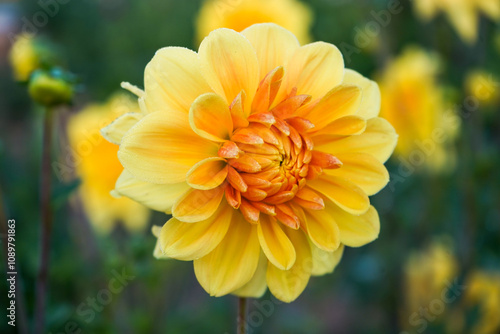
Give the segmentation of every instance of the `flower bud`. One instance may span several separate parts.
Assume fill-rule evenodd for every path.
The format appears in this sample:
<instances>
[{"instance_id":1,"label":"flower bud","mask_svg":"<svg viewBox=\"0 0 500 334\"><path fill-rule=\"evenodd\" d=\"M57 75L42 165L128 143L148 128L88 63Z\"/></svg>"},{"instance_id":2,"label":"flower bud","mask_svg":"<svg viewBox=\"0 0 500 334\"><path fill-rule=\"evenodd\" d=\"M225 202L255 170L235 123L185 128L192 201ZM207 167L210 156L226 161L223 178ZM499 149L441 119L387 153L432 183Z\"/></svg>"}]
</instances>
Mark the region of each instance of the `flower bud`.
<instances>
[{"instance_id":1,"label":"flower bud","mask_svg":"<svg viewBox=\"0 0 500 334\"><path fill-rule=\"evenodd\" d=\"M36 70L33 74L29 84L29 94L34 101L42 105L49 107L64 104L71 102L74 92L73 85L70 81L66 79L64 73L59 70L53 70L49 72L48 71Z\"/></svg>"}]
</instances>

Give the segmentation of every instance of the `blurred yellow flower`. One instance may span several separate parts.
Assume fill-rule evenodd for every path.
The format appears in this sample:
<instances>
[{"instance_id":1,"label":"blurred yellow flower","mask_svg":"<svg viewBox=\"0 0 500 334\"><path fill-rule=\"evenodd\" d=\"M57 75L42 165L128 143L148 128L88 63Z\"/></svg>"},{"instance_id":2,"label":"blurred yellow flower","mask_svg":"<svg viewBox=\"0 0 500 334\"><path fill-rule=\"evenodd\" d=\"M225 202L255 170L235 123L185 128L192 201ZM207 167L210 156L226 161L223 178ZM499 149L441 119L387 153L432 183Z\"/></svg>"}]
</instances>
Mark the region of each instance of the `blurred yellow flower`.
<instances>
[{"instance_id":1,"label":"blurred yellow flower","mask_svg":"<svg viewBox=\"0 0 500 334\"><path fill-rule=\"evenodd\" d=\"M415 0L414 5L418 16L427 21L436 16L440 11L444 12L455 29L463 40L469 44L476 43L479 26L479 19L482 12L496 22L500 21L500 0Z\"/></svg>"},{"instance_id":2,"label":"blurred yellow flower","mask_svg":"<svg viewBox=\"0 0 500 334\"><path fill-rule=\"evenodd\" d=\"M116 224L121 223L130 231L144 230L150 214L149 209L127 198L116 198L111 196L110 192L114 189L116 180L123 170L117 156L118 146L105 140L100 133L101 128L120 115L132 115L138 112L137 102L122 94L114 95L106 104L92 104L77 114L71 117L67 128L70 145L74 154L77 175L81 178L81 185L79 191L83 207L90 221L96 230L101 233L109 233Z\"/></svg>"},{"instance_id":3,"label":"blurred yellow flower","mask_svg":"<svg viewBox=\"0 0 500 334\"><path fill-rule=\"evenodd\" d=\"M393 125L400 136L395 152L407 163L417 167L425 165L435 170L450 170L454 164L455 158L454 150L450 146L459 129L460 120L445 98L444 89L437 82L436 77L438 72L439 62L435 56L415 47L410 47L403 52L403 54L389 64L384 71L379 81L382 96L381 117L385 118Z\"/></svg>"},{"instance_id":4,"label":"blurred yellow flower","mask_svg":"<svg viewBox=\"0 0 500 334\"><path fill-rule=\"evenodd\" d=\"M422 251L412 253L408 259L404 267L403 288L405 307L401 319L403 327L408 330L410 326L417 326L419 317L425 319L424 310L431 315L427 317L427 321L431 317L434 319L443 314L444 310L453 301L458 300L459 295L452 290L454 284L458 274L458 264L453 255L453 246L451 241L445 238L441 238L433 241L429 247Z\"/></svg>"},{"instance_id":5,"label":"blurred yellow flower","mask_svg":"<svg viewBox=\"0 0 500 334\"><path fill-rule=\"evenodd\" d=\"M156 210L172 213L173 217L161 228L152 229L159 241L154 253L157 258L167 257L194 262L195 275L202 286L210 295L221 296L230 293L241 296L260 297L267 288L280 300L291 303L305 288L311 275L322 275L333 271L341 257L344 246L359 247L377 238L380 227L377 211L371 206L368 196L376 193L388 183L389 175L383 164L391 154L397 142L397 136L392 126L379 116L380 94L376 83L351 70L345 69L341 53L335 46L321 42L301 46L292 33L274 24L256 24L239 33L225 28L213 31L201 44L198 54L185 48L167 47L158 51L145 70L145 92L136 90L144 117L132 122L122 115L105 132L120 142L118 156L125 169L116 183L116 191Z\"/></svg>"},{"instance_id":6,"label":"blurred yellow flower","mask_svg":"<svg viewBox=\"0 0 500 334\"><path fill-rule=\"evenodd\" d=\"M480 104L483 104L488 106L497 104L500 100L500 87L499 83L500 81L491 74L482 70L475 70L468 73L465 80L465 87L467 94L474 97L478 99Z\"/></svg>"},{"instance_id":7,"label":"blurred yellow flower","mask_svg":"<svg viewBox=\"0 0 500 334\"><path fill-rule=\"evenodd\" d=\"M275 23L285 28L293 33L298 39L301 44L309 43L312 39L309 32L312 21L312 12L307 5L297 0L238 0L234 1L220 0L206 0L203 5L199 13L196 24L198 43L212 31L218 28L229 28L240 32L253 24L260 23Z\"/></svg>"},{"instance_id":8,"label":"blurred yellow flower","mask_svg":"<svg viewBox=\"0 0 500 334\"><path fill-rule=\"evenodd\" d=\"M40 58L35 47L35 39L33 35L27 34L18 35L10 51L9 58L14 74L15 80L24 82L28 80L33 71L40 67Z\"/></svg>"},{"instance_id":9,"label":"blurred yellow flower","mask_svg":"<svg viewBox=\"0 0 500 334\"><path fill-rule=\"evenodd\" d=\"M490 272L477 270L471 274L466 282L467 289L465 295L465 303L470 307L479 307L479 316L478 320L473 326L471 332L475 334L492 334L500 332L500 319L499 315L500 307L500 272Z\"/></svg>"}]
</instances>

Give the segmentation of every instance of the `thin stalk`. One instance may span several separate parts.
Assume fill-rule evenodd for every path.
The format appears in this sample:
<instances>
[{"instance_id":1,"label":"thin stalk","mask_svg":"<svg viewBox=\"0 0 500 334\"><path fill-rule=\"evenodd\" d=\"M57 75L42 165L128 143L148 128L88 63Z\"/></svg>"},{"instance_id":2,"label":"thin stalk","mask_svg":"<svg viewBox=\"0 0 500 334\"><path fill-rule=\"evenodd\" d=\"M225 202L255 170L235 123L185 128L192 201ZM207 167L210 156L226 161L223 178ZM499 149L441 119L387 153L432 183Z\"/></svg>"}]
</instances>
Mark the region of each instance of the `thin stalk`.
<instances>
[{"instance_id":1,"label":"thin stalk","mask_svg":"<svg viewBox=\"0 0 500 334\"><path fill-rule=\"evenodd\" d=\"M45 333L45 314L48 276L49 268L49 259L50 243L52 227L53 214L51 204L51 155L53 123L53 110L47 107L44 117L43 140L41 174L41 186L40 190L41 210L41 227L40 260L36 289L35 322L35 333Z\"/></svg>"},{"instance_id":2,"label":"thin stalk","mask_svg":"<svg viewBox=\"0 0 500 334\"><path fill-rule=\"evenodd\" d=\"M237 329L237 333L240 334L246 334L247 332L247 323L246 319L247 313L247 298L242 297L238 297L238 308Z\"/></svg>"}]
</instances>

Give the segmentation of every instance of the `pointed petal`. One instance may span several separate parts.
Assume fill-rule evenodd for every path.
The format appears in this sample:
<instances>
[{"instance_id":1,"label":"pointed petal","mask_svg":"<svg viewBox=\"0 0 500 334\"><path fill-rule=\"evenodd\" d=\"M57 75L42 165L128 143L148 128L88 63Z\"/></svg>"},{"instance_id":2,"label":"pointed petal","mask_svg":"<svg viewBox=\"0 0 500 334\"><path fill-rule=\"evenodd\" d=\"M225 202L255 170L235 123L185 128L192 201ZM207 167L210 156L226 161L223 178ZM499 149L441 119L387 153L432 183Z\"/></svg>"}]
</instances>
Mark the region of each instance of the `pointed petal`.
<instances>
[{"instance_id":1,"label":"pointed petal","mask_svg":"<svg viewBox=\"0 0 500 334\"><path fill-rule=\"evenodd\" d=\"M263 252L261 252L259 260L258 266L251 280L246 284L242 287L232 292L232 294L240 297L255 298L260 298L264 294L267 289L266 274L268 261L266 257Z\"/></svg>"},{"instance_id":2,"label":"pointed petal","mask_svg":"<svg viewBox=\"0 0 500 334\"><path fill-rule=\"evenodd\" d=\"M367 123L365 119L359 116L349 115L337 119L332 122L320 130L313 133L314 138L319 135L334 135L341 136L358 135L364 132L366 128Z\"/></svg>"},{"instance_id":3,"label":"pointed petal","mask_svg":"<svg viewBox=\"0 0 500 334\"><path fill-rule=\"evenodd\" d=\"M346 69L344 75L343 84L349 84L356 85L362 89L362 99L358 111L356 115L363 117L365 119L369 119L375 117L377 117L380 111L381 97L380 90L376 82L373 81L366 78L357 72L350 69Z\"/></svg>"},{"instance_id":4,"label":"pointed petal","mask_svg":"<svg viewBox=\"0 0 500 334\"><path fill-rule=\"evenodd\" d=\"M331 200L344 210L352 214L362 214L366 212L370 206L370 203L368 197L363 190L350 181L334 176L323 174L316 179L308 181L307 185Z\"/></svg>"},{"instance_id":5,"label":"pointed petal","mask_svg":"<svg viewBox=\"0 0 500 334\"><path fill-rule=\"evenodd\" d=\"M217 145L200 137L193 132L189 126L187 114L177 111L155 112L147 115L127 132L123 138L118 153L118 157L123 166L136 178L143 181L155 183L177 183L185 181L187 173L194 164L208 157L217 156Z\"/></svg>"},{"instance_id":6,"label":"pointed petal","mask_svg":"<svg viewBox=\"0 0 500 334\"><path fill-rule=\"evenodd\" d=\"M188 49L179 47L167 47L158 50L153 58L146 67L144 77L146 94L144 97L145 104L149 112L160 111L167 109L172 109L181 111L188 113L192 103L199 95L213 91L205 80L200 74L200 67L198 58L196 53Z\"/></svg>"},{"instance_id":7,"label":"pointed petal","mask_svg":"<svg viewBox=\"0 0 500 334\"><path fill-rule=\"evenodd\" d=\"M233 210L229 205L221 205L215 214L205 220L199 221L195 223L185 223L180 221L175 218L172 218L164 224L159 237L161 255L180 260L189 261L204 257L217 247L227 233L232 218Z\"/></svg>"},{"instance_id":8,"label":"pointed petal","mask_svg":"<svg viewBox=\"0 0 500 334\"><path fill-rule=\"evenodd\" d=\"M296 251L296 261L293 267L289 270L281 270L270 263L267 270L267 281L269 289L276 298L282 301L289 303L295 300L300 295L307 285L312 271L312 262L310 245L302 230L285 229L286 232Z\"/></svg>"},{"instance_id":9,"label":"pointed petal","mask_svg":"<svg viewBox=\"0 0 500 334\"><path fill-rule=\"evenodd\" d=\"M124 170L121 174L116 183L115 189L120 195L125 196L146 206L154 210L171 213L172 206L176 200L189 190L189 186L184 182L173 184L156 184L144 182L134 178L132 174Z\"/></svg>"},{"instance_id":10,"label":"pointed petal","mask_svg":"<svg viewBox=\"0 0 500 334\"><path fill-rule=\"evenodd\" d=\"M295 250L291 242L277 221L273 218L263 214L258 225L258 236L262 250L272 264L282 270L287 270L291 268L295 262L296 255Z\"/></svg>"},{"instance_id":11,"label":"pointed petal","mask_svg":"<svg viewBox=\"0 0 500 334\"><path fill-rule=\"evenodd\" d=\"M222 184L226 178L228 173L227 164L224 159L217 157L211 157L203 160L193 166L186 176L187 176L186 182L193 188L203 190L207 190L212 189Z\"/></svg>"},{"instance_id":12,"label":"pointed petal","mask_svg":"<svg viewBox=\"0 0 500 334\"><path fill-rule=\"evenodd\" d=\"M220 186L210 190L204 190L192 189L186 193L175 202L172 208L172 215L180 221L192 223L207 219L215 213L221 202L224 192L224 186Z\"/></svg>"},{"instance_id":13,"label":"pointed petal","mask_svg":"<svg viewBox=\"0 0 500 334\"><path fill-rule=\"evenodd\" d=\"M269 23L264 23L262 24L255 24L246 29L241 32L250 42L253 46L257 55L260 67L260 73L262 77L278 66L284 66L293 53L300 47L299 43L296 37L289 31L275 24Z\"/></svg>"},{"instance_id":14,"label":"pointed petal","mask_svg":"<svg viewBox=\"0 0 500 334\"><path fill-rule=\"evenodd\" d=\"M342 153L363 153L370 154L382 163L384 163L391 155L397 143L398 136L395 131L392 125L384 119L376 117L367 121L367 126L365 131L360 135L344 137L332 136L332 138L328 140L323 140L319 143L315 138L315 149L332 154L336 156Z\"/></svg>"},{"instance_id":15,"label":"pointed petal","mask_svg":"<svg viewBox=\"0 0 500 334\"><path fill-rule=\"evenodd\" d=\"M223 98L213 93L208 93L198 97L191 106L189 113L189 120L191 127L195 133L205 138L213 141L222 142L229 139L233 130L233 124L228 105Z\"/></svg>"},{"instance_id":16,"label":"pointed petal","mask_svg":"<svg viewBox=\"0 0 500 334\"><path fill-rule=\"evenodd\" d=\"M334 216L329 211L323 210L312 210L304 209L306 219L304 227L312 242L318 247L326 251L334 251L340 246L340 234L338 224L337 226Z\"/></svg>"},{"instance_id":17,"label":"pointed petal","mask_svg":"<svg viewBox=\"0 0 500 334\"><path fill-rule=\"evenodd\" d=\"M369 196L374 195L387 185L389 181L389 173L383 164L372 156L368 154L358 153L344 153L337 156L343 163L343 167L335 170L324 171L328 174L343 178L352 182L358 186Z\"/></svg>"},{"instance_id":18,"label":"pointed petal","mask_svg":"<svg viewBox=\"0 0 500 334\"><path fill-rule=\"evenodd\" d=\"M242 216L238 211L234 211L233 218L229 229L225 237L219 245L214 250L204 257L194 261L194 268L195 274L201 286L212 296L222 296L227 294L242 287L250 281L254 275L258 265L260 254L260 248L257 236L257 227L246 222Z\"/></svg>"},{"instance_id":19,"label":"pointed petal","mask_svg":"<svg viewBox=\"0 0 500 334\"><path fill-rule=\"evenodd\" d=\"M312 256L313 261L312 276L321 276L330 273L332 273L340 261L342 257L344 249L344 245L341 244L338 249L332 252L328 252L321 249L317 247L313 244L311 244Z\"/></svg>"},{"instance_id":20,"label":"pointed petal","mask_svg":"<svg viewBox=\"0 0 500 334\"><path fill-rule=\"evenodd\" d=\"M259 83L259 65L255 51L249 41L242 35L230 29L221 28L213 31L204 39L200 46L198 55L201 65L201 73L209 84L218 95L226 98L226 101L229 105L237 95L244 89L246 96L244 110L247 117L250 112L250 107Z\"/></svg>"},{"instance_id":21,"label":"pointed petal","mask_svg":"<svg viewBox=\"0 0 500 334\"><path fill-rule=\"evenodd\" d=\"M116 118L112 123L101 129L101 133L104 138L110 142L119 145L122 139L126 132L136 124L144 115L138 112L130 112L132 113L127 113Z\"/></svg>"}]
</instances>

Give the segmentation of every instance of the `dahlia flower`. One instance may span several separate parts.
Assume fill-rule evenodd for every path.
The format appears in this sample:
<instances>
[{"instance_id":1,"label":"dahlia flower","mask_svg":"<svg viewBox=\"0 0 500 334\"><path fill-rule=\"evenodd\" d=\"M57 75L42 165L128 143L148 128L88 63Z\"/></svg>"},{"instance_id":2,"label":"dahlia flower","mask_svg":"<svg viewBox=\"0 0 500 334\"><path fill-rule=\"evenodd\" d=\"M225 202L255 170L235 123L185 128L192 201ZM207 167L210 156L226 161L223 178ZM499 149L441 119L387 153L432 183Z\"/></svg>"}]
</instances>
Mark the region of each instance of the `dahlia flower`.
<instances>
[{"instance_id":1,"label":"dahlia flower","mask_svg":"<svg viewBox=\"0 0 500 334\"><path fill-rule=\"evenodd\" d=\"M378 81L382 95L381 116L387 119L395 128L400 137L395 152L406 164L410 164L414 167L424 166L431 170L436 171L452 170L455 163L455 152L452 146L454 138L457 136L460 124L460 120L450 102L446 99L445 89L437 80L439 61L436 55L427 52L417 47L412 46L404 50L402 54L387 65Z\"/></svg>"},{"instance_id":2,"label":"dahlia flower","mask_svg":"<svg viewBox=\"0 0 500 334\"><path fill-rule=\"evenodd\" d=\"M118 156L125 169L116 182L116 192L173 216L163 227L152 229L158 239L156 257L193 261L195 274L202 287L212 296L231 294L248 297L260 297L268 288L278 299L291 303L305 288L311 275L322 275L333 271L340 259L344 246L357 247L377 239L380 226L377 211L371 206L368 196L376 193L387 184L389 176L383 164L391 154L397 142L397 136L392 126L379 116L380 94L376 83L344 67L342 55L334 45L318 42L302 46L292 33L274 24L256 24L239 33L225 28L215 30L201 43L198 53L180 47L167 47L158 51L145 69L144 92L134 87L143 114L121 116L107 127L107 135L120 145Z\"/></svg>"},{"instance_id":3,"label":"dahlia flower","mask_svg":"<svg viewBox=\"0 0 500 334\"><path fill-rule=\"evenodd\" d=\"M312 12L308 5L298 0L240 0L236 1L218 0L205 0L201 8L196 21L197 39L200 42L212 31L218 28L229 28L240 32L253 24L262 23L275 23L290 31L296 36L300 43L307 43L312 40L309 32L312 21Z\"/></svg>"},{"instance_id":4,"label":"dahlia flower","mask_svg":"<svg viewBox=\"0 0 500 334\"><path fill-rule=\"evenodd\" d=\"M479 19L482 12L497 23L500 19L500 0L416 0L414 4L417 14L421 18L428 21L437 15L440 11L444 12L459 35L466 43L471 44L476 43L479 27Z\"/></svg>"},{"instance_id":5,"label":"dahlia flower","mask_svg":"<svg viewBox=\"0 0 500 334\"><path fill-rule=\"evenodd\" d=\"M36 49L34 36L27 34L20 34L16 39L10 51L9 58L12 67L15 80L24 82L28 80L33 71L40 67L41 64L39 55Z\"/></svg>"},{"instance_id":6,"label":"dahlia flower","mask_svg":"<svg viewBox=\"0 0 500 334\"><path fill-rule=\"evenodd\" d=\"M67 128L69 142L73 157L76 174L81 178L79 193L83 208L93 227L100 233L107 233L120 222L130 231L137 231L145 228L149 217L149 209L138 203L126 198L113 198L110 193L114 188L116 180L123 170L117 156L118 147L102 138L100 134L100 129L117 117L122 114L139 110L135 101L122 94L114 95L108 102L101 104L93 104L88 106L69 120Z\"/></svg>"}]
</instances>

